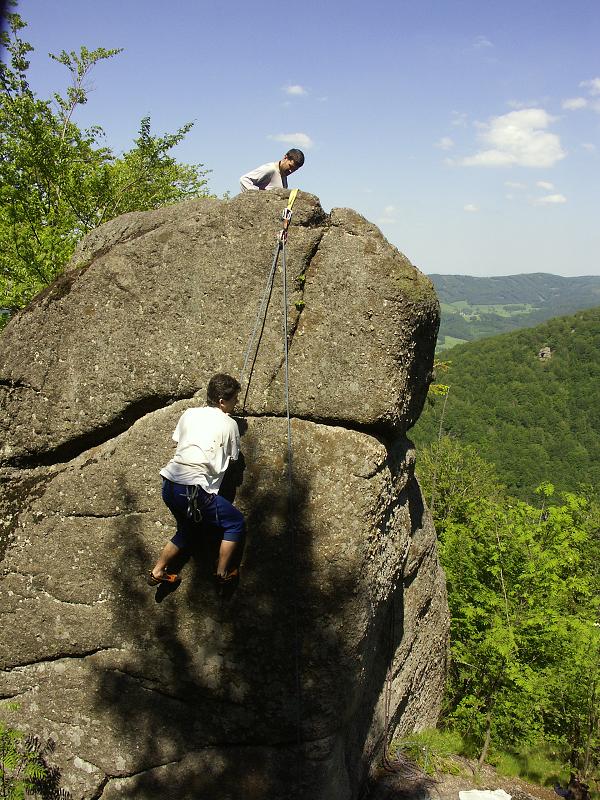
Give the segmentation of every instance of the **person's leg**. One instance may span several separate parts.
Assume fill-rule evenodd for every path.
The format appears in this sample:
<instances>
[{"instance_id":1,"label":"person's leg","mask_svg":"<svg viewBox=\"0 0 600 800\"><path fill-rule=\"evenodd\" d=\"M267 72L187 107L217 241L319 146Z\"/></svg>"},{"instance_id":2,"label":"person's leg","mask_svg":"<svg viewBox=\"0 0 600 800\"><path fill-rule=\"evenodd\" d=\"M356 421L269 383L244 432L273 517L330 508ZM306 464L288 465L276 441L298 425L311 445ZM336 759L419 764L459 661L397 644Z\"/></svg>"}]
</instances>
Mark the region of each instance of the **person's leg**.
<instances>
[{"instance_id":1,"label":"person's leg","mask_svg":"<svg viewBox=\"0 0 600 800\"><path fill-rule=\"evenodd\" d=\"M238 550L240 546L239 542L234 542L223 539L220 546L216 573L218 577L225 577L231 571L229 568L235 569L238 566L233 559L233 556L236 550Z\"/></svg>"},{"instance_id":2,"label":"person's leg","mask_svg":"<svg viewBox=\"0 0 600 800\"><path fill-rule=\"evenodd\" d=\"M175 534L172 538L163 548L156 563L150 573L152 579L158 582L167 578L176 581L179 577L168 572L168 564L185 549L188 545L193 523L187 516L187 506L188 500L185 487L163 479L162 498L177 522L177 529Z\"/></svg>"},{"instance_id":3,"label":"person's leg","mask_svg":"<svg viewBox=\"0 0 600 800\"><path fill-rule=\"evenodd\" d=\"M159 580L164 577L165 573L168 573L168 564L181 552L181 548L169 541L166 544L161 552L157 561L150 574L156 579Z\"/></svg>"},{"instance_id":4,"label":"person's leg","mask_svg":"<svg viewBox=\"0 0 600 800\"><path fill-rule=\"evenodd\" d=\"M221 578L225 578L229 573L238 568L245 534L245 523L243 515L232 503L218 494L215 499L215 522L223 530L223 537L220 547L216 575Z\"/></svg>"}]
</instances>

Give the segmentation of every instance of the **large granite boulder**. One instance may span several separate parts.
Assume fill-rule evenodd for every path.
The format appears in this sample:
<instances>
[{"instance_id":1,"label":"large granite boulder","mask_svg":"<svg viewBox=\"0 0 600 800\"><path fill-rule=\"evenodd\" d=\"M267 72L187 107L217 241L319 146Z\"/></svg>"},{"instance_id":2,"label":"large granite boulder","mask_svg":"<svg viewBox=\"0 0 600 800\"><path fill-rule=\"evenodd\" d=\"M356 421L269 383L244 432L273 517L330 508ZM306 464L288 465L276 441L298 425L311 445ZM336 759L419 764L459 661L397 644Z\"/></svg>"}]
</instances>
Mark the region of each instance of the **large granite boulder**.
<instances>
[{"instance_id":1,"label":"large granite boulder","mask_svg":"<svg viewBox=\"0 0 600 800\"><path fill-rule=\"evenodd\" d=\"M68 271L3 331L1 360L1 563L0 718L58 743L54 757L74 798L282 799L355 800L389 736L435 724L443 690L448 620L443 574L437 559L435 533L414 475L414 450L404 434L420 413L429 381L439 310L431 283L361 217L345 209L325 215L316 198L302 193L297 200L287 251L293 468L289 482L282 353L281 275L277 274L257 355L249 357L241 431L244 461L228 487L247 519L249 531L240 586L231 598L216 597L210 579L218 543L207 533L182 569L184 580L176 592L152 591L142 579L174 526L160 498L158 471L172 453L170 435L182 410L204 402L206 380L216 371L240 372L273 255L285 192L248 193L230 201L198 200L154 212L126 215L99 228L82 243Z\"/></svg>"}]
</instances>

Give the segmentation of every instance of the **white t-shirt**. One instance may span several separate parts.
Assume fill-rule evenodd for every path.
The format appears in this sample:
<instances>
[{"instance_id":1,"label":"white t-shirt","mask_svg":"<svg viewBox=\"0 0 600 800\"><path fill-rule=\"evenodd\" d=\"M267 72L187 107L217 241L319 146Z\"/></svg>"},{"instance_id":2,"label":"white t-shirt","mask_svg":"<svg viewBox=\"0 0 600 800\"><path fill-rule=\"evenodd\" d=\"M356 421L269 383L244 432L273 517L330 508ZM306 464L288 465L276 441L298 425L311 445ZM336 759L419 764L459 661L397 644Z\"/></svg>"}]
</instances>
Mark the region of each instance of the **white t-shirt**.
<instances>
[{"instance_id":1,"label":"white t-shirt","mask_svg":"<svg viewBox=\"0 0 600 800\"><path fill-rule=\"evenodd\" d=\"M187 485L199 485L207 492L217 494L230 461L238 459L240 447L239 429L236 422L219 408L207 406L187 409L179 419L172 438L177 444L176 452L173 458L160 472L162 476L176 483Z\"/></svg>"},{"instance_id":2,"label":"white t-shirt","mask_svg":"<svg viewBox=\"0 0 600 800\"><path fill-rule=\"evenodd\" d=\"M271 162L258 167L240 178L241 191L256 190L269 190L279 188L288 188L286 176L282 176L279 169L279 162Z\"/></svg>"}]
</instances>

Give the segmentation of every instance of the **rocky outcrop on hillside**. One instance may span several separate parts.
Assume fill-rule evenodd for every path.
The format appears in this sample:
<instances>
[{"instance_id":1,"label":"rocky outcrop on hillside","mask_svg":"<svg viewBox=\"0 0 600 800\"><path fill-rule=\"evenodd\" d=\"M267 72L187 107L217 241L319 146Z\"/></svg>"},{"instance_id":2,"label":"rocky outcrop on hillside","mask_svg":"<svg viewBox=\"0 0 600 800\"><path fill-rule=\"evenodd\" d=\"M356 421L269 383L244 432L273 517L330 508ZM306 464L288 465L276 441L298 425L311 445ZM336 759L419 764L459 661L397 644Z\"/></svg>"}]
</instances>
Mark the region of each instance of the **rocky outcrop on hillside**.
<instances>
[{"instance_id":1,"label":"rocky outcrop on hillside","mask_svg":"<svg viewBox=\"0 0 600 800\"><path fill-rule=\"evenodd\" d=\"M80 246L67 272L3 331L0 376L3 415L0 461L3 558L0 607L4 636L0 642L0 715L12 724L57 741L55 756L66 786L76 798L228 798L356 800L387 735L435 724L443 688L448 620L443 574L437 559L435 533L414 475L414 450L404 434L419 415L427 391L438 321L438 305L430 282L367 221L347 209L324 214L316 197L302 193L296 202L287 252L293 469L289 501L281 323L281 275L277 274L257 355L251 359L240 424L244 461L231 483L249 530L240 587L229 600L214 595L211 578L216 542L205 537L183 567L184 582L171 594L147 588L143 577L173 527L160 498L159 470L172 455L170 435L183 409L204 402L206 382L217 370L239 374L266 279L287 192L246 193L230 201L198 200L153 212L125 215L96 230Z\"/></svg>"}]
</instances>

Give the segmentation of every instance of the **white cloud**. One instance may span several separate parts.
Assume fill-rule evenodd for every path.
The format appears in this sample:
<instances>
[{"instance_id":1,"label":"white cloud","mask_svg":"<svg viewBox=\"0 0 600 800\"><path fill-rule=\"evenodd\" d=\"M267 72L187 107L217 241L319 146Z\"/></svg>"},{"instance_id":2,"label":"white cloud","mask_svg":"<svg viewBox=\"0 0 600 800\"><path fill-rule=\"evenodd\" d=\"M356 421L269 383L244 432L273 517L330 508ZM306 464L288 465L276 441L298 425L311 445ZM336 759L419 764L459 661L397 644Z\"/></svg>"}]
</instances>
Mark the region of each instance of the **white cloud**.
<instances>
[{"instance_id":1,"label":"white cloud","mask_svg":"<svg viewBox=\"0 0 600 800\"><path fill-rule=\"evenodd\" d=\"M524 101L520 100L511 100L507 101L507 106L515 110L519 110L528 109L540 106L549 101L547 97L545 100L539 99L532 99Z\"/></svg>"},{"instance_id":2,"label":"white cloud","mask_svg":"<svg viewBox=\"0 0 600 800\"><path fill-rule=\"evenodd\" d=\"M526 184L524 184L520 182L509 181L505 181L504 185L508 187L508 188L517 189L525 189L527 188Z\"/></svg>"},{"instance_id":3,"label":"white cloud","mask_svg":"<svg viewBox=\"0 0 600 800\"><path fill-rule=\"evenodd\" d=\"M561 194L557 193L555 194L547 195L536 199L534 202L538 205L546 205L563 204L567 202L566 197Z\"/></svg>"},{"instance_id":4,"label":"white cloud","mask_svg":"<svg viewBox=\"0 0 600 800\"><path fill-rule=\"evenodd\" d=\"M479 210L478 206L477 206L473 204L468 204L464 206L464 211L467 212L478 212Z\"/></svg>"},{"instance_id":5,"label":"white cloud","mask_svg":"<svg viewBox=\"0 0 600 800\"><path fill-rule=\"evenodd\" d=\"M600 77L597 77L590 80L582 81L579 85L584 88L588 89L590 95L595 96L600 95Z\"/></svg>"},{"instance_id":6,"label":"white cloud","mask_svg":"<svg viewBox=\"0 0 600 800\"><path fill-rule=\"evenodd\" d=\"M444 150L449 150L453 148L455 143L450 137L443 137L434 145L438 148Z\"/></svg>"},{"instance_id":7,"label":"white cloud","mask_svg":"<svg viewBox=\"0 0 600 800\"><path fill-rule=\"evenodd\" d=\"M275 135L268 135L268 139L299 147L301 148L310 149L314 143L308 134L299 132L297 133L293 133L285 134L283 133Z\"/></svg>"},{"instance_id":8,"label":"white cloud","mask_svg":"<svg viewBox=\"0 0 600 800\"><path fill-rule=\"evenodd\" d=\"M479 35L475 40L472 46L476 49L490 48L494 47L493 43L485 36Z\"/></svg>"},{"instance_id":9,"label":"white cloud","mask_svg":"<svg viewBox=\"0 0 600 800\"><path fill-rule=\"evenodd\" d=\"M581 97L574 98L568 98L562 102L562 108L566 110L577 110L586 107L588 104L588 99Z\"/></svg>"},{"instance_id":10,"label":"white cloud","mask_svg":"<svg viewBox=\"0 0 600 800\"><path fill-rule=\"evenodd\" d=\"M553 190L555 186L551 183L546 181L538 181L537 183L536 181L536 186L544 190L549 191Z\"/></svg>"},{"instance_id":11,"label":"white cloud","mask_svg":"<svg viewBox=\"0 0 600 800\"><path fill-rule=\"evenodd\" d=\"M456 127L466 127L467 123L467 114L462 112L452 111L452 117L451 124Z\"/></svg>"},{"instance_id":12,"label":"white cloud","mask_svg":"<svg viewBox=\"0 0 600 800\"><path fill-rule=\"evenodd\" d=\"M561 146L559 136L544 130L556 119L540 108L529 108L510 112L504 115L492 118L489 123L477 123L480 130L479 137L487 147L461 161L464 166L507 166L516 165L530 167L551 167L566 156Z\"/></svg>"},{"instance_id":13,"label":"white cloud","mask_svg":"<svg viewBox=\"0 0 600 800\"><path fill-rule=\"evenodd\" d=\"M581 144L581 147L588 152L592 153L596 153L597 148L595 144L586 142Z\"/></svg>"},{"instance_id":14,"label":"white cloud","mask_svg":"<svg viewBox=\"0 0 600 800\"><path fill-rule=\"evenodd\" d=\"M288 85L283 87L283 91L289 95L300 96L305 95L309 92L302 86L298 84L293 85Z\"/></svg>"},{"instance_id":15,"label":"white cloud","mask_svg":"<svg viewBox=\"0 0 600 800\"><path fill-rule=\"evenodd\" d=\"M392 225L397 223L396 214L397 210L395 206L389 205L384 208L383 212L383 216L378 219L377 222L378 225Z\"/></svg>"}]
</instances>

